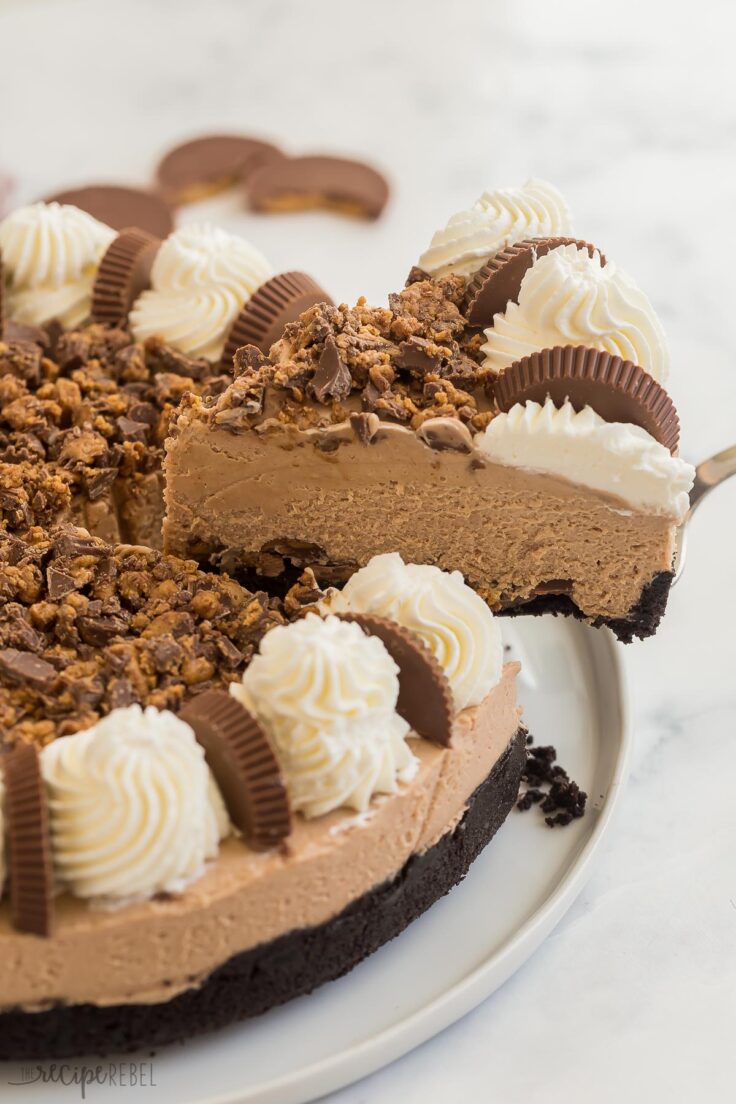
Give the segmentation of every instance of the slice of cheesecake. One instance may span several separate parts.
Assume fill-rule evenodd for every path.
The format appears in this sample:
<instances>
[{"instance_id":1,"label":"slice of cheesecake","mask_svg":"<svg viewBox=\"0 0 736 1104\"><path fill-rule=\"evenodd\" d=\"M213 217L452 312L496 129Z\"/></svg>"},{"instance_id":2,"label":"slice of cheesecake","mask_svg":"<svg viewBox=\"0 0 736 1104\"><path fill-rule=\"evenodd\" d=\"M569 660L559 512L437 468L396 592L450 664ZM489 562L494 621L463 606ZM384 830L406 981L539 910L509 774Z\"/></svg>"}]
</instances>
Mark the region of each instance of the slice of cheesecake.
<instances>
[{"instance_id":1,"label":"slice of cheesecake","mask_svg":"<svg viewBox=\"0 0 736 1104\"><path fill-rule=\"evenodd\" d=\"M436 281L420 278L389 299L389 309L314 307L288 328L265 359L253 347L238 351L235 381L216 399L185 398L167 443L165 545L170 551L216 565L279 576L291 565L311 565L320 580L342 581L376 554L399 551L405 560L459 570L495 611L567 611L596 624L607 623L623 641L653 634L664 610L671 581L675 531L685 512L693 470L676 456L677 418L668 396L649 374L620 358L585 347L544 351L530 369L480 364L482 336L468 326L462 313L465 280L453 275Z\"/></svg>"}]
</instances>

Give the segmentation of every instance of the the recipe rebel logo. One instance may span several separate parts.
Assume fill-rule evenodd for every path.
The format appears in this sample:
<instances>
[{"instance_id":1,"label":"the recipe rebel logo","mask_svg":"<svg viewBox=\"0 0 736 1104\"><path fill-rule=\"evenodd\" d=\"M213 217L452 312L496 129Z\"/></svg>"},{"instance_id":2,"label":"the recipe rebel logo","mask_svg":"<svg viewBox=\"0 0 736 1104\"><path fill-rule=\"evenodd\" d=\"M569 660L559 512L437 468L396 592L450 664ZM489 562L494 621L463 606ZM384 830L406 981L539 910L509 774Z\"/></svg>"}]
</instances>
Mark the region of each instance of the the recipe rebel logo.
<instances>
[{"instance_id":1,"label":"the recipe rebel logo","mask_svg":"<svg viewBox=\"0 0 736 1104\"><path fill-rule=\"evenodd\" d=\"M94 1065L68 1063L22 1064L7 1079L8 1086L17 1087L44 1084L79 1088L80 1100L87 1100L89 1089L95 1086L132 1090L137 1089L156 1088L154 1064L150 1062L121 1061L113 1063L101 1063Z\"/></svg>"}]
</instances>

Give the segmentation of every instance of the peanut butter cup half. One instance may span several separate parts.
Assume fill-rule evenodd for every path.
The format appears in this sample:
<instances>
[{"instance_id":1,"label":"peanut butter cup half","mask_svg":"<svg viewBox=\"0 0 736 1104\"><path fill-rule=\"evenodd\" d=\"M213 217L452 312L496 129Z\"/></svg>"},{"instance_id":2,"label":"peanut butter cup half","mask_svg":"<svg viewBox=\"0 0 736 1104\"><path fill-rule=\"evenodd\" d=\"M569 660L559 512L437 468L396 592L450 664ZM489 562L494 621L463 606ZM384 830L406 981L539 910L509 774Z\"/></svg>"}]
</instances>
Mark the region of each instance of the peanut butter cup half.
<instances>
[{"instance_id":1,"label":"peanut butter cup half","mask_svg":"<svg viewBox=\"0 0 736 1104\"><path fill-rule=\"evenodd\" d=\"M559 246L574 245L579 249L586 249L591 257L598 251L602 266L606 264L606 257L593 245L585 241L568 237L528 238L506 247L484 264L469 282L466 290L464 311L468 322L471 326L483 327L491 325L495 314L504 312L509 302L516 302L524 275L538 257L543 256Z\"/></svg>"},{"instance_id":2,"label":"peanut butter cup half","mask_svg":"<svg viewBox=\"0 0 736 1104\"><path fill-rule=\"evenodd\" d=\"M173 228L173 218L170 206L162 197L149 190L119 185L95 184L66 190L44 198L46 203L55 202L76 206L117 231L134 226L162 239L168 236Z\"/></svg>"},{"instance_id":3,"label":"peanut butter cup half","mask_svg":"<svg viewBox=\"0 0 736 1104\"><path fill-rule=\"evenodd\" d=\"M548 395L558 407L567 399L578 412L588 405L608 422L620 422L638 425L672 452L676 451L679 439L679 419L672 400L662 386L640 367L611 354L582 346L566 346L543 350L522 359L502 370L496 381L494 395L497 406L504 413L516 404L531 401L544 403Z\"/></svg>"},{"instance_id":4,"label":"peanut butter cup half","mask_svg":"<svg viewBox=\"0 0 736 1104\"><path fill-rule=\"evenodd\" d=\"M281 151L268 142L241 135L215 135L197 138L181 144L168 152L161 160L156 171L159 186L170 202L176 205L191 203L221 191L247 178L264 163L282 157Z\"/></svg>"},{"instance_id":5,"label":"peanut butter cup half","mask_svg":"<svg viewBox=\"0 0 736 1104\"><path fill-rule=\"evenodd\" d=\"M205 757L219 787L231 820L242 833L249 846L255 850L268 850L288 836L291 830L291 814L287 793L274 752L266 734L256 717L230 695L222 691L207 691L189 702L179 713L179 718L190 725L205 753Z\"/></svg>"},{"instance_id":6,"label":"peanut butter cup half","mask_svg":"<svg viewBox=\"0 0 736 1104\"><path fill-rule=\"evenodd\" d=\"M41 772L39 754L34 745L22 744L8 754L3 761L5 788L5 813L9 857L10 901L13 926L19 931L46 937L52 933L54 912L53 879L48 808L46 794Z\"/></svg>"},{"instance_id":7,"label":"peanut butter cup half","mask_svg":"<svg viewBox=\"0 0 736 1104\"><path fill-rule=\"evenodd\" d=\"M247 302L234 321L225 344L222 359L223 365L230 366L236 349L253 344L264 353L268 353L272 344L280 338L286 325L295 320L306 310L318 303L334 304L327 294L310 276L297 270L276 275L264 283Z\"/></svg>"},{"instance_id":8,"label":"peanut butter cup half","mask_svg":"<svg viewBox=\"0 0 736 1104\"><path fill-rule=\"evenodd\" d=\"M374 219L380 216L390 195L386 179L377 170L360 161L321 155L311 155L271 161L258 169L249 177L246 186L248 202L252 209L265 212L285 212L317 208L323 208L345 214Z\"/></svg>"},{"instance_id":9,"label":"peanut butter cup half","mask_svg":"<svg viewBox=\"0 0 736 1104\"><path fill-rule=\"evenodd\" d=\"M115 326L125 321L136 298L149 286L151 267L161 243L160 239L138 228L129 228L120 232L108 248L101 260L93 287L91 315L93 321Z\"/></svg>"},{"instance_id":10,"label":"peanut butter cup half","mask_svg":"<svg viewBox=\"0 0 736 1104\"><path fill-rule=\"evenodd\" d=\"M366 634L380 639L398 667L400 688L396 710L418 735L441 746L450 746L454 716L453 695L445 672L419 636L392 620L369 614L345 612L337 615L343 620L358 624Z\"/></svg>"}]
</instances>

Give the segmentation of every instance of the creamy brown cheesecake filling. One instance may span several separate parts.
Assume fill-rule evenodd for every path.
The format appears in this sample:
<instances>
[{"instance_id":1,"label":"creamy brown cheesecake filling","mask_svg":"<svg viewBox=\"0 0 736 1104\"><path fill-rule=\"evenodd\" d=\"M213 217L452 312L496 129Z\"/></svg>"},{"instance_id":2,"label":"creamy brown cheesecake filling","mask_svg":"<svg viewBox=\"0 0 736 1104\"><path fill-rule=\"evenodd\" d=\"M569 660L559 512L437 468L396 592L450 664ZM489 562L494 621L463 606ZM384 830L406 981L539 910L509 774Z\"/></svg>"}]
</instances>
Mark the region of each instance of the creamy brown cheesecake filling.
<instances>
[{"instance_id":1,"label":"creamy brown cheesecake filling","mask_svg":"<svg viewBox=\"0 0 736 1104\"><path fill-rule=\"evenodd\" d=\"M430 448L412 429L383 423L366 445L347 424L318 431L275 426L267 431L235 434L184 412L179 419L176 438L168 446L165 540L170 551L204 560L254 565L292 547L294 559L319 565L344 565L347 574L379 553L398 550L406 561L435 564L447 570L459 570L496 610L510 607L546 592L566 594L587 617L624 618L636 604L644 588L657 574L671 570L675 530L672 518L638 511L622 500L558 478L493 463L466 439L464 450Z\"/></svg>"},{"instance_id":2,"label":"creamy brown cheesecake filling","mask_svg":"<svg viewBox=\"0 0 736 1104\"><path fill-rule=\"evenodd\" d=\"M459 822L471 794L486 777L516 735L520 719L515 682L519 664L508 663L501 680L478 706L461 711L455 722L451 747L444 749L419 738L410 742L421 763L415 778L396 794L374 800L367 814L354 815L343 809L312 820L297 816L292 834L281 849L258 854L234 839L223 842L218 858L204 876L175 898L157 899L111 912L90 909L89 905L66 895L58 900L54 939L42 940L12 930L7 903L0 908L0 1008L42 1008L56 1002L105 1004L164 1001L201 982L217 967L234 955L298 928L322 924L339 913L346 905L397 873L412 855L425 851Z\"/></svg>"}]
</instances>

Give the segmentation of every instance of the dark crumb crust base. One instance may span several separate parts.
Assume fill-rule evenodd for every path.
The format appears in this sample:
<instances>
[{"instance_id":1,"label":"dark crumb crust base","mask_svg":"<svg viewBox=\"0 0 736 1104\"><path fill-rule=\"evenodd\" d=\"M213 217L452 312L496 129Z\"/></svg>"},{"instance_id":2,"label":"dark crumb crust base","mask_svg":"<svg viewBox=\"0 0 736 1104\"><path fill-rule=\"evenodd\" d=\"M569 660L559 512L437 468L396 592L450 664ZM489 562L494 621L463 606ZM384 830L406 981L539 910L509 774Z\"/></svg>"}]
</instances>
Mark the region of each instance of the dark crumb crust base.
<instances>
[{"instance_id":1,"label":"dark crumb crust base","mask_svg":"<svg viewBox=\"0 0 736 1104\"><path fill-rule=\"evenodd\" d=\"M341 976L394 937L464 878L471 864L496 833L515 803L526 760L526 730L522 727L482 784L474 791L460 824L424 853L410 858L398 875L357 899L335 918L319 926L297 930L237 955L211 974L201 987L184 992L166 1003L99 1007L88 1004L55 1007L39 1013L12 1011L0 1015L0 1060L24 1061L121 1052L171 1043L265 1012Z\"/></svg>"},{"instance_id":2,"label":"dark crumb crust base","mask_svg":"<svg viewBox=\"0 0 736 1104\"><path fill-rule=\"evenodd\" d=\"M556 614L572 616L595 627L607 626L622 643L631 643L635 637L643 639L654 634L666 609L670 589L674 576L672 572L660 572L643 588L640 598L626 618L587 617L569 597L562 595L545 595L496 612L505 616Z\"/></svg>"}]
</instances>

